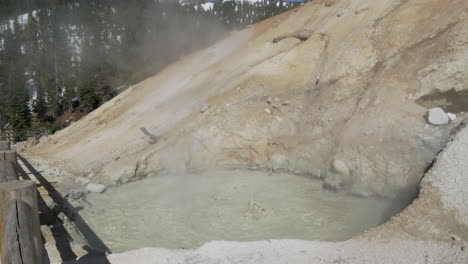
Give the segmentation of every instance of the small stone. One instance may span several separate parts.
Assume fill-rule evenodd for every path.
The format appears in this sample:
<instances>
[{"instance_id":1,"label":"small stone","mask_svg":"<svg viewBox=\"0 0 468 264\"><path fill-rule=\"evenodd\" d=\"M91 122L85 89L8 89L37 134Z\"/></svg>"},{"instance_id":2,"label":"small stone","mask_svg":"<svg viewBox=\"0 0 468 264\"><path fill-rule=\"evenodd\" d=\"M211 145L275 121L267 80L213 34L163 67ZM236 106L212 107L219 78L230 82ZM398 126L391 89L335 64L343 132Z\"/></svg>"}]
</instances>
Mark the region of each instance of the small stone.
<instances>
[{"instance_id":1,"label":"small stone","mask_svg":"<svg viewBox=\"0 0 468 264\"><path fill-rule=\"evenodd\" d=\"M456 114L451 113L447 113L448 116L451 121L455 121L457 117Z\"/></svg>"},{"instance_id":2,"label":"small stone","mask_svg":"<svg viewBox=\"0 0 468 264\"><path fill-rule=\"evenodd\" d=\"M207 104L203 104L202 106L201 104L200 111L202 113L203 113L207 111L210 107L211 106Z\"/></svg>"},{"instance_id":3,"label":"small stone","mask_svg":"<svg viewBox=\"0 0 468 264\"><path fill-rule=\"evenodd\" d=\"M65 213L61 212L57 215L57 218L61 220L63 222L69 221L67 215Z\"/></svg>"},{"instance_id":4,"label":"small stone","mask_svg":"<svg viewBox=\"0 0 468 264\"><path fill-rule=\"evenodd\" d=\"M74 201L79 200L81 200L85 196L83 192L81 191L72 191L72 192L65 194L65 199Z\"/></svg>"},{"instance_id":5,"label":"small stone","mask_svg":"<svg viewBox=\"0 0 468 264\"><path fill-rule=\"evenodd\" d=\"M336 2L336 0L325 0L325 6L328 7L329 7L335 4Z\"/></svg>"},{"instance_id":6,"label":"small stone","mask_svg":"<svg viewBox=\"0 0 468 264\"><path fill-rule=\"evenodd\" d=\"M427 120L428 123L432 125L438 126L443 125L447 125L449 122L449 117L442 108L438 107L430 109L429 109L426 116Z\"/></svg>"},{"instance_id":7,"label":"small stone","mask_svg":"<svg viewBox=\"0 0 468 264\"><path fill-rule=\"evenodd\" d=\"M94 193L100 193L104 192L105 188L106 188L105 186L101 184L90 183L86 186L86 190L89 192Z\"/></svg>"},{"instance_id":8,"label":"small stone","mask_svg":"<svg viewBox=\"0 0 468 264\"><path fill-rule=\"evenodd\" d=\"M332 171L340 175L347 176L349 175L349 170L348 168L342 161L338 160L334 160L332 163Z\"/></svg>"},{"instance_id":9,"label":"small stone","mask_svg":"<svg viewBox=\"0 0 468 264\"><path fill-rule=\"evenodd\" d=\"M265 107L264 111L269 114L271 114L271 113L270 109L266 108Z\"/></svg>"},{"instance_id":10,"label":"small stone","mask_svg":"<svg viewBox=\"0 0 468 264\"><path fill-rule=\"evenodd\" d=\"M81 177L76 177L75 182L79 184L85 185L89 183L90 183L90 179L89 178Z\"/></svg>"},{"instance_id":11,"label":"small stone","mask_svg":"<svg viewBox=\"0 0 468 264\"><path fill-rule=\"evenodd\" d=\"M27 144L26 142L27 147L32 147L38 144L39 142L39 140L35 137L29 137L27 140Z\"/></svg>"},{"instance_id":12,"label":"small stone","mask_svg":"<svg viewBox=\"0 0 468 264\"><path fill-rule=\"evenodd\" d=\"M339 190L343 183L343 179L338 175L334 173L327 173L327 174L324 180L323 187L324 189L333 190Z\"/></svg>"}]
</instances>

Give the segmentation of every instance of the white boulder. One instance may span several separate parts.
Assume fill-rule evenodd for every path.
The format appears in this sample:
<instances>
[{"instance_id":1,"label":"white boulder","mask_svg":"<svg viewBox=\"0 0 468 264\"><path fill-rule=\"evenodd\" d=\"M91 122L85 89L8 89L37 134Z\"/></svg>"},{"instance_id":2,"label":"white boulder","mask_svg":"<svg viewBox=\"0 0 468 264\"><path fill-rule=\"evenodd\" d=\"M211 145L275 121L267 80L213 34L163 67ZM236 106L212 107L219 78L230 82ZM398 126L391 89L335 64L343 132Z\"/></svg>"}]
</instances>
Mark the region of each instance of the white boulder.
<instances>
[{"instance_id":1,"label":"white boulder","mask_svg":"<svg viewBox=\"0 0 468 264\"><path fill-rule=\"evenodd\" d=\"M449 118L448 114L441 108L440 107L436 107L436 108L429 109L427 113L427 120L429 124L438 126L441 125L446 125L448 124L450 119Z\"/></svg>"},{"instance_id":2,"label":"white boulder","mask_svg":"<svg viewBox=\"0 0 468 264\"><path fill-rule=\"evenodd\" d=\"M105 188L105 186L101 184L90 183L86 186L86 190L91 193L100 193L104 192Z\"/></svg>"}]
</instances>

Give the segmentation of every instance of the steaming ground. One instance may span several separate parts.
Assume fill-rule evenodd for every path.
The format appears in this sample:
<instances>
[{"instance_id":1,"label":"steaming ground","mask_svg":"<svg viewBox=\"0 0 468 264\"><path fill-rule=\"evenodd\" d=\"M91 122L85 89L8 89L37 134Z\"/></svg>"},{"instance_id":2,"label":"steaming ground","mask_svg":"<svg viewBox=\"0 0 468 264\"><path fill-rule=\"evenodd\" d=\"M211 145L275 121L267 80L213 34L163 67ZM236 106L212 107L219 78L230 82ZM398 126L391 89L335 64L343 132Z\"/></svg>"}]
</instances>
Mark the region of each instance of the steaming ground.
<instances>
[{"instance_id":1,"label":"steaming ground","mask_svg":"<svg viewBox=\"0 0 468 264\"><path fill-rule=\"evenodd\" d=\"M125 91L84 118L52 136L40 140L28 153L48 161L53 166L64 168L75 176L88 177L93 183L113 185L135 180L164 171L174 174L223 168L276 169L320 177L328 187L351 190L355 194L394 197L403 192L415 192L427 166L445 144L456 122L443 126L431 126L423 119L428 107L448 105L458 112L468 102L463 95L467 89L468 1L454 0L449 5L439 0L339 0L315 1L232 34L217 44L181 59L160 73ZM142 127L158 140L153 140L141 131ZM458 121L468 114L455 112ZM437 98L452 90L454 95Z\"/></svg>"},{"instance_id":2,"label":"steaming ground","mask_svg":"<svg viewBox=\"0 0 468 264\"><path fill-rule=\"evenodd\" d=\"M318 0L230 35L227 39L209 48L182 59L159 74L127 90L86 117L54 135L40 140L39 144L27 150L27 154L48 161L49 165L69 171L71 176L58 178L57 186L62 190L81 192L87 180L94 184L115 185L163 174L184 175L191 171L237 168L283 171L320 177L326 187L346 190L359 195L394 197L421 189L420 198L386 224L344 242L311 242L283 240L244 243L210 242L195 250L146 249L108 257L110 263L388 263L468 263L467 190L467 130L441 154L435 166L438 170L421 178L450 138L450 133L468 113L456 112L457 120L446 125L434 126L427 123L424 117L430 107L448 107L459 112L468 102L465 95L468 85L468 2L464 0L443 1L435 0ZM145 206L151 210L172 200L186 212L197 190L209 187L180 177L181 181L172 183L174 187L194 188L194 193L184 199L160 182L149 182L137 193L153 203L157 191L167 193L157 204L134 204L111 215L124 214ZM279 199L289 191L289 206L301 205L297 187L258 179L247 179L269 185L270 199ZM244 212L250 199L246 192L240 201L229 200L231 204L220 212ZM109 190L101 204L95 196L94 208L118 207L118 202L104 202L107 195L116 195L115 199L124 204L131 199L117 198L118 190ZM284 228L292 229L299 219L292 214L281 214L289 222ZM326 208L338 208L333 219L340 219L336 214L350 197L341 197L337 203ZM193 205L198 211L213 217L212 206ZM227 195L225 183L218 183L213 177L220 194ZM160 220L156 218L134 226L142 228ZM156 234L141 234L147 239L162 240ZM243 216L228 218L239 226ZM146 209L134 221L152 214ZM132 239L127 230L127 236L117 233L123 240ZM351 208L359 215L364 206ZM113 218L101 218L101 223L112 222ZM231 234L234 241L238 233L226 228ZM209 197L197 197L210 205ZM299 215L308 208L296 208ZM100 211L93 214L93 218L105 213ZM197 219L190 214L185 221ZM261 208L269 208L262 199ZM155 137L142 133L143 128ZM205 229L211 232L210 220ZM302 223L304 232L310 227ZM362 213L365 219L374 217Z\"/></svg>"},{"instance_id":3,"label":"steaming ground","mask_svg":"<svg viewBox=\"0 0 468 264\"><path fill-rule=\"evenodd\" d=\"M352 197L342 193L323 191L320 181L300 176L285 174L269 174L265 172L251 171L218 171L199 174L167 176L148 179L112 189L103 194L89 195L87 199L93 206L84 208L80 213L98 235L113 252L122 252L146 247L183 248L197 248L212 240L249 241L276 239L298 239L309 240L342 241L381 223L404 207L405 203L388 200Z\"/></svg>"}]
</instances>

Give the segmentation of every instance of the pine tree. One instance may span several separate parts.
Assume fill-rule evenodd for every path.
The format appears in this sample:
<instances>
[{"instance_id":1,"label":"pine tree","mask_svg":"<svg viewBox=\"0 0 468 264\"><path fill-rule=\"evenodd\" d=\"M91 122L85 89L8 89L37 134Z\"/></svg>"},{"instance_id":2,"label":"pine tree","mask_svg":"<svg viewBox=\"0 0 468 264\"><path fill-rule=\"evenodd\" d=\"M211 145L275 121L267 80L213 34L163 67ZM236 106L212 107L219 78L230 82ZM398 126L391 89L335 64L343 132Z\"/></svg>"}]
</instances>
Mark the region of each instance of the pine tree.
<instances>
[{"instance_id":1,"label":"pine tree","mask_svg":"<svg viewBox=\"0 0 468 264\"><path fill-rule=\"evenodd\" d=\"M25 140L27 131L31 123L31 117L30 110L28 104L28 96L24 80L24 74L16 69L14 65L12 65L9 74L9 79L7 83L11 98L7 104L7 108L8 120L13 130L16 140Z\"/></svg>"},{"instance_id":2,"label":"pine tree","mask_svg":"<svg viewBox=\"0 0 468 264\"><path fill-rule=\"evenodd\" d=\"M26 87L24 57L20 47L22 29L17 19L16 19L10 29L6 32L4 40L5 42L3 61L8 65L6 78L4 78L4 98L2 98L2 111L12 128L17 139L24 139L26 136L26 129L30 126L31 120L30 110L28 104L28 92Z\"/></svg>"},{"instance_id":3,"label":"pine tree","mask_svg":"<svg viewBox=\"0 0 468 264\"><path fill-rule=\"evenodd\" d=\"M35 97L32 103L32 108L33 112L37 114L37 118L41 121L45 119L47 108L46 102L44 98L44 91L42 87L40 79L41 73L40 62L42 53L39 42L40 36L40 29L39 22L36 16L35 17L31 11L28 15L28 21L25 30L25 38L26 56L28 59L27 64L27 71L28 75L32 81L32 84L35 90L34 93Z\"/></svg>"}]
</instances>

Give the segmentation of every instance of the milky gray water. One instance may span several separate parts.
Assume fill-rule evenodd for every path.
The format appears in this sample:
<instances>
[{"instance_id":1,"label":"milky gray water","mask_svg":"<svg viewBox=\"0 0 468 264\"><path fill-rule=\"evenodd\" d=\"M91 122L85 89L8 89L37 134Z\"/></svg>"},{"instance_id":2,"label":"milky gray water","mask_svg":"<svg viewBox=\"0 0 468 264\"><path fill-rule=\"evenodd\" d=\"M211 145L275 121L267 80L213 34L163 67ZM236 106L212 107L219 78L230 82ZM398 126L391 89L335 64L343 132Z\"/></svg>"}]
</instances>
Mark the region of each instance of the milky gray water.
<instances>
[{"instance_id":1,"label":"milky gray water","mask_svg":"<svg viewBox=\"0 0 468 264\"><path fill-rule=\"evenodd\" d=\"M352 197L342 193L322 191L321 182L306 177L284 174L273 174L251 171L225 171L190 175L168 176L147 179L111 189L103 194L90 194L87 200L93 205L82 210L80 214L96 233L113 252L121 252L146 247L185 248L195 248L213 240L248 241L271 239L293 239L339 241L348 239L357 234L382 223L402 208L404 204L388 200Z\"/></svg>"}]
</instances>

